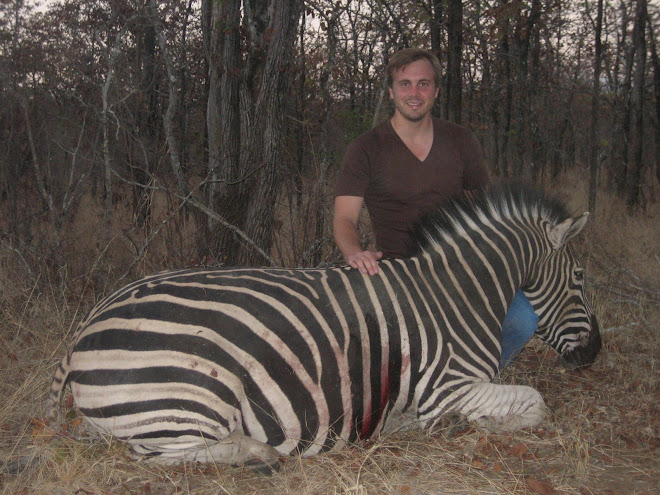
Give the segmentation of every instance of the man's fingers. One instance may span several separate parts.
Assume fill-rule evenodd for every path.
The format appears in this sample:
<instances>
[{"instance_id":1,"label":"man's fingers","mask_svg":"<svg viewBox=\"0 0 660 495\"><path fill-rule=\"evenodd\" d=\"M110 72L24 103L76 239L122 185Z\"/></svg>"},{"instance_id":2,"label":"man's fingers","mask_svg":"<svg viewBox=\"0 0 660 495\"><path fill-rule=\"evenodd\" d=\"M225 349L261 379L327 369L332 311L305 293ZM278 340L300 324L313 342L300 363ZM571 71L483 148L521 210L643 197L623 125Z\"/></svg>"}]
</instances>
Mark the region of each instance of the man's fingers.
<instances>
[{"instance_id":1,"label":"man's fingers","mask_svg":"<svg viewBox=\"0 0 660 495\"><path fill-rule=\"evenodd\" d=\"M350 266L359 269L361 273L372 276L378 273L378 264L377 260L382 257L382 253L375 253L368 251L363 251L351 257L347 260Z\"/></svg>"},{"instance_id":2,"label":"man's fingers","mask_svg":"<svg viewBox=\"0 0 660 495\"><path fill-rule=\"evenodd\" d=\"M351 260L350 262L349 260L349 265L354 268L358 269L361 273L366 274L368 273L367 269L363 263L357 261Z\"/></svg>"}]
</instances>

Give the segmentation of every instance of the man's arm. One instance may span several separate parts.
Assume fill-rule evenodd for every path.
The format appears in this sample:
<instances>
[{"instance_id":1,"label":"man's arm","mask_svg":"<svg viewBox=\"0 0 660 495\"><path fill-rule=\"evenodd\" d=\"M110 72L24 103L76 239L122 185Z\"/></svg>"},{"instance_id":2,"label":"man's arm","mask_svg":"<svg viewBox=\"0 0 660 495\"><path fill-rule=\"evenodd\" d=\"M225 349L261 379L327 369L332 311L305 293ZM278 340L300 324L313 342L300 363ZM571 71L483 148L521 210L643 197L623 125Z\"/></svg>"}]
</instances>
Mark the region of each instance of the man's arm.
<instances>
[{"instance_id":1,"label":"man's arm","mask_svg":"<svg viewBox=\"0 0 660 495\"><path fill-rule=\"evenodd\" d=\"M378 265L377 261L382 257L382 252L363 251L360 244L359 234L357 229L359 217L363 202L363 198L355 196L339 196L335 197L333 228L335 241L346 262L351 266L358 269L365 274L374 275L378 273Z\"/></svg>"}]
</instances>

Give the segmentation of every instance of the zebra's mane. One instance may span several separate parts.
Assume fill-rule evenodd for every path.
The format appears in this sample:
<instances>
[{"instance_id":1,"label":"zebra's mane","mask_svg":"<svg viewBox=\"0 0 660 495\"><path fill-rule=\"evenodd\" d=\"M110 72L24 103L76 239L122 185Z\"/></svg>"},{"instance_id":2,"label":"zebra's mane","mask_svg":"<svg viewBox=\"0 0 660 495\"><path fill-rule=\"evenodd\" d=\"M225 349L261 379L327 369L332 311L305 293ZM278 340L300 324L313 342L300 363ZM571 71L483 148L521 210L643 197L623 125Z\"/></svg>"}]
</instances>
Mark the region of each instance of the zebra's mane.
<instances>
[{"instance_id":1,"label":"zebra's mane","mask_svg":"<svg viewBox=\"0 0 660 495\"><path fill-rule=\"evenodd\" d=\"M489 224L495 221L543 217L555 225L570 217L570 215L565 205L555 198L550 197L540 189L516 183L499 183L480 191L472 200L465 198L451 200L438 206L423 217L413 230L412 237L415 255L443 239L480 226Z\"/></svg>"}]
</instances>

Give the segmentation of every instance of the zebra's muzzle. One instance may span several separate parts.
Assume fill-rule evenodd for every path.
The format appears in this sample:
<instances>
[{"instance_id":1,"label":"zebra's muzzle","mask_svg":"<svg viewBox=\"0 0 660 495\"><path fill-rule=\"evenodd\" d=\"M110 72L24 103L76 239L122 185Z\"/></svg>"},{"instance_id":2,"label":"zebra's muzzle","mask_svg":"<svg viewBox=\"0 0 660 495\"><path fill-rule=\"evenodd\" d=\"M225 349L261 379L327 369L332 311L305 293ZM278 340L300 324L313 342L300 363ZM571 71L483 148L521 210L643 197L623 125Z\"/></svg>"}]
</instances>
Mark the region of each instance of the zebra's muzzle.
<instances>
[{"instance_id":1,"label":"zebra's muzzle","mask_svg":"<svg viewBox=\"0 0 660 495\"><path fill-rule=\"evenodd\" d=\"M592 316L590 321L591 327L586 343L562 354L560 357L560 361L563 366L571 370L589 367L595 360L602 346L601 337L597 320L595 316Z\"/></svg>"}]
</instances>

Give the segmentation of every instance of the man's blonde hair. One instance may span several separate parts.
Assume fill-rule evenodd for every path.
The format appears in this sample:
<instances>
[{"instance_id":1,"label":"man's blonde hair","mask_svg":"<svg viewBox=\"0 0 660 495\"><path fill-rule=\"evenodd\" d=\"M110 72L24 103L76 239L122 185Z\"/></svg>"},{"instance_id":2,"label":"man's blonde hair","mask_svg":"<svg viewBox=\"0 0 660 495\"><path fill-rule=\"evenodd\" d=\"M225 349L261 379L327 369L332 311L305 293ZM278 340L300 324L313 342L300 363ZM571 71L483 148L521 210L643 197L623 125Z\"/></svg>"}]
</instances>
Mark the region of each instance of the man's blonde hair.
<instances>
[{"instance_id":1,"label":"man's blonde hair","mask_svg":"<svg viewBox=\"0 0 660 495\"><path fill-rule=\"evenodd\" d=\"M441 66L439 60L431 51L420 48L406 48L395 53L390 59L386 67L387 83L390 88L393 86L393 76L396 71L403 68L412 63L419 60L428 60L432 67L434 72L434 78L435 86L439 88L441 81Z\"/></svg>"}]
</instances>

